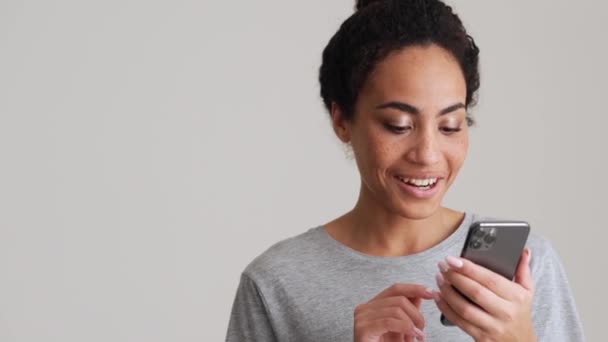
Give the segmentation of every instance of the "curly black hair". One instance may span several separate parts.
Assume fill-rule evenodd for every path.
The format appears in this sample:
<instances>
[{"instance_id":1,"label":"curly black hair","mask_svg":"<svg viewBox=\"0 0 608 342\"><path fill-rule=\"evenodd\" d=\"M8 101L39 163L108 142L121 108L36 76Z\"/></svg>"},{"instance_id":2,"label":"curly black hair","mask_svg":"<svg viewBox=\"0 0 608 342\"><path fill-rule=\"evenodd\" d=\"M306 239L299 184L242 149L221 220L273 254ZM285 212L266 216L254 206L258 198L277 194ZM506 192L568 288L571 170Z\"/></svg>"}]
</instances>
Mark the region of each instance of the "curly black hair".
<instances>
[{"instance_id":1,"label":"curly black hair","mask_svg":"<svg viewBox=\"0 0 608 342\"><path fill-rule=\"evenodd\" d=\"M353 119L355 103L359 92L374 67L391 52L413 45L424 46L433 43L438 45L450 52L458 62L464 75L467 90L465 107L467 109L476 103L476 93L480 85L478 62L479 50L472 37L468 35L460 19L453 11L451 7L438 0L358 0L356 4L356 12L341 24L340 28L329 41L322 54L322 63L319 70L320 94L328 111L331 112L331 103L335 101L347 121ZM472 118L467 114L467 122L470 127L474 123Z\"/></svg>"}]
</instances>

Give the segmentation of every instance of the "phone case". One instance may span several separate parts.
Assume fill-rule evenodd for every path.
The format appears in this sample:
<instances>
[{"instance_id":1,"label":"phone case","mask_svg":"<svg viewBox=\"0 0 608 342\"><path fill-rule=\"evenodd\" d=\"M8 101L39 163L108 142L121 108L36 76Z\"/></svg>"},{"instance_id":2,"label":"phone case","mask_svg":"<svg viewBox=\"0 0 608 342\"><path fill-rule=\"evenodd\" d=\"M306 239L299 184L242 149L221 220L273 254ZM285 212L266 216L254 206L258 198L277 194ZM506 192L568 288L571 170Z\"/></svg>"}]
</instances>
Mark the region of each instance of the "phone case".
<instances>
[{"instance_id":1,"label":"phone case","mask_svg":"<svg viewBox=\"0 0 608 342\"><path fill-rule=\"evenodd\" d=\"M512 281L530 230L528 222L518 221L486 221L473 223L468 233L465 244L462 251L461 256L495 272Z\"/></svg>"}]
</instances>

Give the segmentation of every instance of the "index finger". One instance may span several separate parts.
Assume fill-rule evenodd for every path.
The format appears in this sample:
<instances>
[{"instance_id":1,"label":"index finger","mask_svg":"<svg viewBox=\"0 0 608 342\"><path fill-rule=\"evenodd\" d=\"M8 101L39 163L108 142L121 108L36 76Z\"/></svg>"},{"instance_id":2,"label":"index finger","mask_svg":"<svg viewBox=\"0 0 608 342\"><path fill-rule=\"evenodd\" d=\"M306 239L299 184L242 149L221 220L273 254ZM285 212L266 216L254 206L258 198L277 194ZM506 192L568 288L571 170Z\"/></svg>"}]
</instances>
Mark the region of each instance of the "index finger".
<instances>
[{"instance_id":1,"label":"index finger","mask_svg":"<svg viewBox=\"0 0 608 342\"><path fill-rule=\"evenodd\" d=\"M381 292L369 301L387 297L400 296L404 296L408 298L414 298L418 297L426 299L432 299L433 297L431 289L428 289L422 285L412 284L395 283Z\"/></svg>"}]
</instances>

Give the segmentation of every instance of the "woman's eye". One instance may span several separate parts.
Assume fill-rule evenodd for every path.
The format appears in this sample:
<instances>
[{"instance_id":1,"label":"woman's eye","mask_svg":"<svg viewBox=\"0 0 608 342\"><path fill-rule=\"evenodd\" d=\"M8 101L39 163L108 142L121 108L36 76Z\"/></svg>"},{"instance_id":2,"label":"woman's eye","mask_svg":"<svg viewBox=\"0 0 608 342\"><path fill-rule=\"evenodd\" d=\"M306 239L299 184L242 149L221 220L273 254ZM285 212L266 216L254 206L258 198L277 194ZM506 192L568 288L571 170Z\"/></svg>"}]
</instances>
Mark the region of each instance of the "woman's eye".
<instances>
[{"instance_id":1,"label":"woman's eye","mask_svg":"<svg viewBox=\"0 0 608 342\"><path fill-rule=\"evenodd\" d=\"M444 127L442 128L441 129L441 130L447 133L453 133L461 131L461 128Z\"/></svg>"},{"instance_id":2,"label":"woman's eye","mask_svg":"<svg viewBox=\"0 0 608 342\"><path fill-rule=\"evenodd\" d=\"M398 126L387 124L384 126L389 130L396 133L403 133L412 128L409 126Z\"/></svg>"}]
</instances>

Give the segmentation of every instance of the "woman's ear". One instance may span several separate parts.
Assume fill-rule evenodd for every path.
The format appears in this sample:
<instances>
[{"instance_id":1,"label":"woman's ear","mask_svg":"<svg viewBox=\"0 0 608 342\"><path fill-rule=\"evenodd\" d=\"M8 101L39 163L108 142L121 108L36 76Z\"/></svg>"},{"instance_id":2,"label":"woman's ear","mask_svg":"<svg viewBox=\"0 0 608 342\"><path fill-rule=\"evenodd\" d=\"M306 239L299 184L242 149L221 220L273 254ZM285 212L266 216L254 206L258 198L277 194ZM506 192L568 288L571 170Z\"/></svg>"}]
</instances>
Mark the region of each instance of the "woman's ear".
<instances>
[{"instance_id":1,"label":"woman's ear","mask_svg":"<svg viewBox=\"0 0 608 342\"><path fill-rule=\"evenodd\" d=\"M340 140L345 143L349 143L351 138L350 135L350 126L348 120L346 120L341 110L337 104L332 100L331 107L331 111L330 109L331 114L332 124L334 131Z\"/></svg>"}]
</instances>

